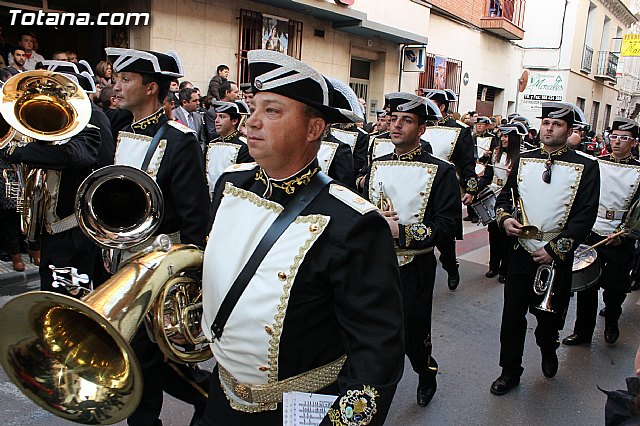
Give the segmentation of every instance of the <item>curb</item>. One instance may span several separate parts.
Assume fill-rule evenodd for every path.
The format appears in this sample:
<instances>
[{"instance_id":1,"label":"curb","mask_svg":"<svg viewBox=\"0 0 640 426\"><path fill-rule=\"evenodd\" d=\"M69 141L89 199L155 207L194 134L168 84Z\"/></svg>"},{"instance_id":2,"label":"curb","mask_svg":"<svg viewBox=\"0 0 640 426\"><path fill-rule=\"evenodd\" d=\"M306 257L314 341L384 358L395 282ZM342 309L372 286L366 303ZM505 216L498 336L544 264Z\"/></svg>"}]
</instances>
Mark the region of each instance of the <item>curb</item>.
<instances>
[{"instance_id":1,"label":"curb","mask_svg":"<svg viewBox=\"0 0 640 426\"><path fill-rule=\"evenodd\" d=\"M39 277L39 270L36 268L20 272L12 272L0 274L0 285L4 285L24 283L31 281Z\"/></svg>"}]
</instances>

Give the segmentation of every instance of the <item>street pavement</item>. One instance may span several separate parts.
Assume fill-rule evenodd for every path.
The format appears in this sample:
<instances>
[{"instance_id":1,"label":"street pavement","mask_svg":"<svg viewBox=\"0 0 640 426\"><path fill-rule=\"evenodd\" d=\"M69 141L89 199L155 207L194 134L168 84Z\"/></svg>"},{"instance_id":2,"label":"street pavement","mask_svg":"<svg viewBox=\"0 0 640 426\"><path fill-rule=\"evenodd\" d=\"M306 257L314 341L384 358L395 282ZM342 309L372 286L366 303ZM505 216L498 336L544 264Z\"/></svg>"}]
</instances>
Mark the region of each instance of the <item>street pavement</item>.
<instances>
[{"instance_id":1,"label":"street pavement","mask_svg":"<svg viewBox=\"0 0 640 426\"><path fill-rule=\"evenodd\" d=\"M604 320L599 316L593 343L587 346L571 347L561 346L558 352L561 368L554 379L545 379L540 368L540 353L534 338L535 318L530 314L521 385L503 397L494 396L489 391L490 384L501 373L498 365L500 320L502 311L503 287L496 279L485 279L488 245L486 229L465 222L465 240L457 243L462 280L457 292L448 291L445 273L439 268L434 296L433 323L434 356L439 364L438 391L428 407L422 408L415 404L417 376L406 361L404 375L399 385L386 424L397 425L603 425L606 397L597 387L609 390L625 388L625 378L634 375L633 361L640 339L640 315L638 307L639 292L633 292L627 297L620 322L621 336L616 345L607 345L603 339ZM37 425L57 426L71 424L42 410L25 397L0 370L0 424L8 426ZM167 395L161 416L164 426L187 426L193 412L187 405ZM5 283L0 274L0 306L17 293L37 289L38 281ZM575 314L575 299L573 297L562 338L571 333ZM213 366L210 360L202 366L209 369Z\"/></svg>"}]
</instances>

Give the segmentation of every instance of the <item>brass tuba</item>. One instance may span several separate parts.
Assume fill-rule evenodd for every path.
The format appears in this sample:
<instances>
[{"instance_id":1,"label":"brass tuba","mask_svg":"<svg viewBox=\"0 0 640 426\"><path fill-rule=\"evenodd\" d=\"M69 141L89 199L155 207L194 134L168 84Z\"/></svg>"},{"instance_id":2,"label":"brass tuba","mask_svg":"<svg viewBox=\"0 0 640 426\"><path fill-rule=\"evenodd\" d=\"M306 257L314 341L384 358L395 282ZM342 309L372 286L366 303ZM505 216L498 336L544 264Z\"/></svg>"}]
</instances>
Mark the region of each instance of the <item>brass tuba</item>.
<instances>
[{"instance_id":1,"label":"brass tuba","mask_svg":"<svg viewBox=\"0 0 640 426\"><path fill-rule=\"evenodd\" d=\"M38 291L22 294L8 302L0 311L0 323L12 325L11 330L0 337L0 362L8 376L26 395L41 407L62 418L83 424L114 424L130 416L137 407L142 393L143 380L139 364L129 342L150 311L157 311L156 307L168 283L177 284L194 282L189 273L200 274L203 252L194 246L174 245L159 240L154 250L132 259L100 287L80 300L56 293ZM195 319L194 311L188 310L178 314ZM187 336L199 334L196 328L184 332ZM199 327L199 322L194 322L193 327ZM168 312L159 312L163 317ZM167 318L159 318L166 323Z\"/></svg>"},{"instance_id":2,"label":"brass tuba","mask_svg":"<svg viewBox=\"0 0 640 426\"><path fill-rule=\"evenodd\" d=\"M2 99L0 99L0 149L12 144L22 145L36 141L55 142L70 138L85 128L91 116L91 104L88 96L78 83L62 74L44 70L37 70L17 74L2 85ZM45 208L48 201L48 195L46 187L46 172L41 169L31 168L25 165L17 165L12 172L16 176L12 179L5 173L5 179L15 184L10 187L11 195L16 201L18 211L21 215L21 229L29 241L35 241L41 230Z\"/></svg>"}]
</instances>

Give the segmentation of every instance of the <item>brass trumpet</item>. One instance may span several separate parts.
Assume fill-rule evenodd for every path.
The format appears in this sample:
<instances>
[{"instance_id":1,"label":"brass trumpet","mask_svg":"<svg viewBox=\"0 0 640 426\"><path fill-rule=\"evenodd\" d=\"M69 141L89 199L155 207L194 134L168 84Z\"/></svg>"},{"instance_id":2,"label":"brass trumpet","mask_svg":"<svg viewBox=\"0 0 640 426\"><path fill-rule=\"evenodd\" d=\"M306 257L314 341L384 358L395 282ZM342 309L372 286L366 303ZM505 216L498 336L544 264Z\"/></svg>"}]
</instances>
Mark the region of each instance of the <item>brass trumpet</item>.
<instances>
[{"instance_id":1,"label":"brass trumpet","mask_svg":"<svg viewBox=\"0 0 640 426\"><path fill-rule=\"evenodd\" d=\"M553 292L555 280L555 276L554 261L550 265L546 264L543 264L539 266L534 277L533 288L535 294L540 296L544 295L543 299L539 305L533 307L537 309L546 312L557 313L551 306L551 296L555 293ZM544 277L545 273L547 277Z\"/></svg>"},{"instance_id":2,"label":"brass trumpet","mask_svg":"<svg viewBox=\"0 0 640 426\"><path fill-rule=\"evenodd\" d=\"M390 198L388 197L384 191L383 184L382 182L379 182L379 198L376 204L377 207L382 211L394 211L394 207L392 202Z\"/></svg>"}]
</instances>

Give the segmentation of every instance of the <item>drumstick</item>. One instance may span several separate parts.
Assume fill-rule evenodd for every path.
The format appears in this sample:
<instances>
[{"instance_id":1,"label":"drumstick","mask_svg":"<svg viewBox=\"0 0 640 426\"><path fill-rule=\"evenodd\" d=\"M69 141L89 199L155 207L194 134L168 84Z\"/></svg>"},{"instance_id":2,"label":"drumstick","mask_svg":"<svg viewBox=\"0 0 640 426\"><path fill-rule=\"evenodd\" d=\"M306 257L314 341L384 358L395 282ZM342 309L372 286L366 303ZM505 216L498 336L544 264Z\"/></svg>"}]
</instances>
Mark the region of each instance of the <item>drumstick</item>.
<instances>
[{"instance_id":1,"label":"drumstick","mask_svg":"<svg viewBox=\"0 0 640 426\"><path fill-rule=\"evenodd\" d=\"M588 247L584 249L579 252L575 253L575 256L578 256L589 250L597 247L604 244L614 238L626 232L625 230L621 230L612 234L608 237L595 244Z\"/></svg>"}]
</instances>

